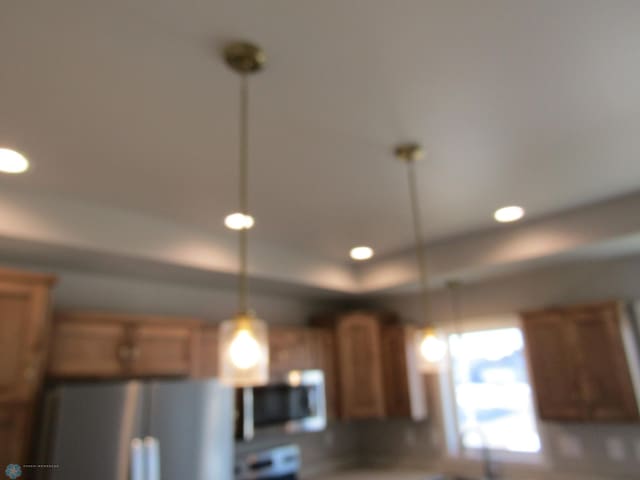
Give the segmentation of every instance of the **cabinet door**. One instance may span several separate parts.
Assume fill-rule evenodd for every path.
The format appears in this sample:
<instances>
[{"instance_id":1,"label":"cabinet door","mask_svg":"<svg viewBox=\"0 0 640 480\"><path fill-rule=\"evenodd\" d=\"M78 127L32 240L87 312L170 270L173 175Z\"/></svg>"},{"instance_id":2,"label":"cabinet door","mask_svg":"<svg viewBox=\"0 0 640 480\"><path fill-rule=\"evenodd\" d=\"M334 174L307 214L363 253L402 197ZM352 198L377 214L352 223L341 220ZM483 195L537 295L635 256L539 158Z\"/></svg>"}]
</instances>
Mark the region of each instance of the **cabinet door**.
<instances>
[{"instance_id":1,"label":"cabinet door","mask_svg":"<svg viewBox=\"0 0 640 480\"><path fill-rule=\"evenodd\" d=\"M380 349L380 327L377 318L373 315L361 313L355 313L341 317L338 321L337 332L341 396L341 414L346 419L369 418L377 418L385 416L385 409L382 382L382 373Z\"/></svg>"},{"instance_id":2,"label":"cabinet door","mask_svg":"<svg viewBox=\"0 0 640 480\"><path fill-rule=\"evenodd\" d=\"M45 337L47 333L48 293L48 287L16 283L0 282L0 401L29 401L35 391L41 377L41 371L44 365L45 349Z\"/></svg>"},{"instance_id":3,"label":"cabinet door","mask_svg":"<svg viewBox=\"0 0 640 480\"><path fill-rule=\"evenodd\" d=\"M26 461L25 452L27 446L29 425L28 418L29 413L27 405L22 405L0 404L0 470L4 475L4 470L9 463L22 464Z\"/></svg>"},{"instance_id":4,"label":"cabinet door","mask_svg":"<svg viewBox=\"0 0 640 480\"><path fill-rule=\"evenodd\" d=\"M570 309L567 314L575 329L579 363L585 377L585 398L591 419L615 421L638 419L638 409L622 340L620 328L619 306L613 303Z\"/></svg>"},{"instance_id":5,"label":"cabinet door","mask_svg":"<svg viewBox=\"0 0 640 480\"><path fill-rule=\"evenodd\" d=\"M126 330L123 324L115 322L69 321L57 319L54 330L48 373L52 376L63 378L84 377L117 377L122 375L129 360L128 356Z\"/></svg>"},{"instance_id":6,"label":"cabinet door","mask_svg":"<svg viewBox=\"0 0 640 480\"><path fill-rule=\"evenodd\" d=\"M542 311L523 314L523 324L529 360L529 365L533 381L533 386L540 418L548 420L583 420L589 417L584 398L584 378L579 371L577 362L578 352L574 330L571 323L562 311Z\"/></svg>"},{"instance_id":7,"label":"cabinet door","mask_svg":"<svg viewBox=\"0 0 640 480\"><path fill-rule=\"evenodd\" d=\"M195 374L197 370L197 362L199 347L196 342L197 337L193 328L186 326L163 324L141 324L134 327L132 346L131 374L136 375L188 375Z\"/></svg>"},{"instance_id":8,"label":"cabinet door","mask_svg":"<svg viewBox=\"0 0 640 480\"><path fill-rule=\"evenodd\" d=\"M415 345L415 329L409 326L401 325L387 325L382 328L381 348L383 371L386 415L392 417L404 417L416 420L424 419L427 414L424 380L418 368L416 355L414 351Z\"/></svg>"},{"instance_id":9,"label":"cabinet door","mask_svg":"<svg viewBox=\"0 0 640 480\"><path fill-rule=\"evenodd\" d=\"M410 416L411 406L411 402L408 393L407 361L404 333L402 327L396 326L385 326L382 331L381 348L386 412L388 416Z\"/></svg>"},{"instance_id":10,"label":"cabinet door","mask_svg":"<svg viewBox=\"0 0 640 480\"><path fill-rule=\"evenodd\" d=\"M202 328L199 333L200 341L200 352L198 377L203 378L218 377L218 335L216 326L208 326Z\"/></svg>"},{"instance_id":11,"label":"cabinet door","mask_svg":"<svg viewBox=\"0 0 640 480\"><path fill-rule=\"evenodd\" d=\"M282 377L289 371L294 370L309 369L311 365L311 360L310 347L308 335L308 329L300 327L274 327L269 330L270 366L270 375L275 379Z\"/></svg>"},{"instance_id":12,"label":"cabinet door","mask_svg":"<svg viewBox=\"0 0 640 480\"><path fill-rule=\"evenodd\" d=\"M334 336L333 330L322 328L314 328L309 330L311 361L311 368L323 370L325 380L325 392L327 412L328 418L333 419L337 417L339 408L337 379L336 364L336 356Z\"/></svg>"}]
</instances>

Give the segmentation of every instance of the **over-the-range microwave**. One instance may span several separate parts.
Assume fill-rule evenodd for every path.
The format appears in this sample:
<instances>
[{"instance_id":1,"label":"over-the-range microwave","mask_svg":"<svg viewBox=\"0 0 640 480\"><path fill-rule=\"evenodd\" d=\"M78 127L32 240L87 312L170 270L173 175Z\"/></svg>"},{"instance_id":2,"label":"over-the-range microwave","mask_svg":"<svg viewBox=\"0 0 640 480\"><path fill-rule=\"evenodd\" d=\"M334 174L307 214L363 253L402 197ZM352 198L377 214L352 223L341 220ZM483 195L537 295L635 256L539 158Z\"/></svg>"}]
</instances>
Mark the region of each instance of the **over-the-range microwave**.
<instances>
[{"instance_id":1,"label":"over-the-range microwave","mask_svg":"<svg viewBox=\"0 0 640 480\"><path fill-rule=\"evenodd\" d=\"M268 385L258 387L237 389L236 394L236 438L247 440L253 438L255 429L270 427L280 427L288 433L307 431L319 431L325 429L327 421L324 374L321 370L294 370L289 372L281 378L272 379Z\"/></svg>"}]
</instances>

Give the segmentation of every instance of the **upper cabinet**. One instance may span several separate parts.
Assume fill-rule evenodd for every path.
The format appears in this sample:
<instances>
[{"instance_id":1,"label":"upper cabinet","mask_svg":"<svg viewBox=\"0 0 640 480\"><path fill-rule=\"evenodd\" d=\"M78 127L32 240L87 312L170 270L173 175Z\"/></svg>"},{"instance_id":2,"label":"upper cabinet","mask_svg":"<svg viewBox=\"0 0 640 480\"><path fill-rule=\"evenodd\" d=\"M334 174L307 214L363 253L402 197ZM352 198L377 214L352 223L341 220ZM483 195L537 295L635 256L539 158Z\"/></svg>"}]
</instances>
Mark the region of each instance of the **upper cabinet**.
<instances>
[{"instance_id":1,"label":"upper cabinet","mask_svg":"<svg viewBox=\"0 0 640 480\"><path fill-rule=\"evenodd\" d=\"M311 367L315 369L319 369L324 372L325 382L325 393L328 418L333 419L338 417L339 409L338 383L335 338L333 330L328 328L310 328L308 331L308 337Z\"/></svg>"},{"instance_id":2,"label":"upper cabinet","mask_svg":"<svg viewBox=\"0 0 640 480\"><path fill-rule=\"evenodd\" d=\"M0 402L29 402L39 385L46 356L49 327L49 303L50 289L54 281L52 276L4 270L0 270Z\"/></svg>"},{"instance_id":3,"label":"upper cabinet","mask_svg":"<svg viewBox=\"0 0 640 480\"><path fill-rule=\"evenodd\" d=\"M385 396L386 416L391 417L402 417L420 420L427 417L427 406L424 381L418 367L418 360L415 352L416 338L416 328L408 325L383 325L381 332L381 350L383 373L383 381Z\"/></svg>"},{"instance_id":4,"label":"upper cabinet","mask_svg":"<svg viewBox=\"0 0 640 480\"><path fill-rule=\"evenodd\" d=\"M200 334L200 322L194 319L78 312L60 314L55 316L51 355L48 372L51 376L62 378L111 378L145 376L178 376L197 375L200 366L199 357L201 339Z\"/></svg>"},{"instance_id":5,"label":"upper cabinet","mask_svg":"<svg viewBox=\"0 0 640 480\"><path fill-rule=\"evenodd\" d=\"M126 367L126 357L128 353L126 329L123 323L92 320L84 321L80 320L78 316L60 316L57 320L53 331L50 361L48 365L48 373L53 376L62 377L113 377L120 376Z\"/></svg>"},{"instance_id":6,"label":"upper cabinet","mask_svg":"<svg viewBox=\"0 0 640 480\"><path fill-rule=\"evenodd\" d=\"M197 371L199 350L199 323L192 320L177 320L173 319L159 322L140 323L131 329L130 337L131 341L130 347L132 351L130 366L131 371L135 376L156 375L192 375Z\"/></svg>"},{"instance_id":7,"label":"upper cabinet","mask_svg":"<svg viewBox=\"0 0 640 480\"><path fill-rule=\"evenodd\" d=\"M540 418L548 420L599 421L620 421L639 420L638 405L630 373L622 332L623 310L616 301L598 304L543 310L524 313L522 318L535 394Z\"/></svg>"},{"instance_id":8,"label":"upper cabinet","mask_svg":"<svg viewBox=\"0 0 640 480\"><path fill-rule=\"evenodd\" d=\"M586 407L581 400L582 396L580 376L576 374L577 368L575 337L572 333L573 329L561 311L537 311L523 314L523 325L527 346L530 367L540 419L571 420L578 420L586 418Z\"/></svg>"},{"instance_id":9,"label":"upper cabinet","mask_svg":"<svg viewBox=\"0 0 640 480\"><path fill-rule=\"evenodd\" d=\"M275 381L283 379L287 372L293 370L316 369L323 371L325 382L325 392L328 418L333 418L337 416L338 406L334 335L332 329L326 328L315 328L292 326L273 326L269 331L270 363L270 378Z\"/></svg>"},{"instance_id":10,"label":"upper cabinet","mask_svg":"<svg viewBox=\"0 0 640 480\"><path fill-rule=\"evenodd\" d=\"M201 378L217 377L219 361L218 356L218 329L217 325L204 325L200 332L200 353L199 366L197 376Z\"/></svg>"},{"instance_id":11,"label":"upper cabinet","mask_svg":"<svg viewBox=\"0 0 640 480\"><path fill-rule=\"evenodd\" d=\"M318 317L313 320L313 324L333 330L333 346L326 347L337 352L331 358L334 363L331 368L338 380L335 391L327 392L327 396L334 395L337 400L339 417L349 420L353 419L395 417L411 418L415 420L425 419L427 412L424 378L418 370L415 348L415 332L413 327L399 323L397 317L390 317L367 311L356 311L339 315Z\"/></svg>"},{"instance_id":12,"label":"upper cabinet","mask_svg":"<svg viewBox=\"0 0 640 480\"><path fill-rule=\"evenodd\" d=\"M292 370L300 370L312 368L310 333L308 328L292 326L275 326L269 329L269 362L270 376L272 379L283 378L286 373Z\"/></svg>"},{"instance_id":13,"label":"upper cabinet","mask_svg":"<svg viewBox=\"0 0 640 480\"><path fill-rule=\"evenodd\" d=\"M11 463L25 464L30 438L30 428L33 418L32 412L37 392L40 387L46 360L49 329L49 304L50 290L55 280L53 276L0 269L0 465Z\"/></svg>"},{"instance_id":14,"label":"upper cabinet","mask_svg":"<svg viewBox=\"0 0 640 480\"><path fill-rule=\"evenodd\" d=\"M341 400L341 416L347 419L370 418L379 418L385 416L385 402L383 386L380 331L380 324L376 316L366 313L354 313L341 316L338 320L336 330L336 336L338 351Z\"/></svg>"}]
</instances>

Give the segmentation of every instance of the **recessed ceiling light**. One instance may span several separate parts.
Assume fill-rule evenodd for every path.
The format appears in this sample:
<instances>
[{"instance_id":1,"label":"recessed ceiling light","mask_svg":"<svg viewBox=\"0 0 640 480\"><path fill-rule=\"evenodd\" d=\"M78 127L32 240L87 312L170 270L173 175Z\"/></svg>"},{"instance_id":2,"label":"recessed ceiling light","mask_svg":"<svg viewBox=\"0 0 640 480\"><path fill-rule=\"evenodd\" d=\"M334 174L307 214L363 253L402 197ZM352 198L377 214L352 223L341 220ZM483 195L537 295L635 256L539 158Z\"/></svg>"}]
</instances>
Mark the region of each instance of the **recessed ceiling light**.
<instances>
[{"instance_id":1,"label":"recessed ceiling light","mask_svg":"<svg viewBox=\"0 0 640 480\"><path fill-rule=\"evenodd\" d=\"M29 167L29 162L21 153L7 148L0 148L0 172L16 174L25 172Z\"/></svg>"},{"instance_id":2,"label":"recessed ceiling light","mask_svg":"<svg viewBox=\"0 0 640 480\"><path fill-rule=\"evenodd\" d=\"M516 221L520 219L524 216L524 208L517 206L506 206L495 211L494 216L495 220L499 222L504 223Z\"/></svg>"},{"instance_id":3,"label":"recessed ceiling light","mask_svg":"<svg viewBox=\"0 0 640 480\"><path fill-rule=\"evenodd\" d=\"M352 259L360 261L369 259L374 255L373 249L367 246L358 246L350 249L350 255Z\"/></svg>"},{"instance_id":4,"label":"recessed ceiling light","mask_svg":"<svg viewBox=\"0 0 640 480\"><path fill-rule=\"evenodd\" d=\"M248 229L252 228L254 224L254 220L251 215L247 215L240 213L233 213L225 217L225 224L229 229L236 230Z\"/></svg>"}]
</instances>

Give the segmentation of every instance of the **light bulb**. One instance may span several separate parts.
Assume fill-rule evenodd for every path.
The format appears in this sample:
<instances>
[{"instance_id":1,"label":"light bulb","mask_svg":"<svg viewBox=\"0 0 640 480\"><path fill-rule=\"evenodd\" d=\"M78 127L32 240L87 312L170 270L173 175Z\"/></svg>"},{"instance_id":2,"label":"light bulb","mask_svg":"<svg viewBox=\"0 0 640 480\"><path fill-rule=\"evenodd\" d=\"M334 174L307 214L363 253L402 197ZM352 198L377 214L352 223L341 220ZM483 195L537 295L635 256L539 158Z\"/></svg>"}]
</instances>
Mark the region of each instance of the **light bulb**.
<instances>
[{"instance_id":1,"label":"light bulb","mask_svg":"<svg viewBox=\"0 0 640 480\"><path fill-rule=\"evenodd\" d=\"M0 172L14 174L23 173L29 168L29 162L20 152L5 148L0 148Z\"/></svg>"},{"instance_id":2,"label":"light bulb","mask_svg":"<svg viewBox=\"0 0 640 480\"><path fill-rule=\"evenodd\" d=\"M295 370L288 373L288 381L290 386L296 387L301 385L302 381L302 375L300 371Z\"/></svg>"},{"instance_id":3,"label":"light bulb","mask_svg":"<svg viewBox=\"0 0 640 480\"><path fill-rule=\"evenodd\" d=\"M237 230L248 229L252 228L254 224L254 220L252 216L247 214L236 212L229 215L225 217L225 225L230 229Z\"/></svg>"},{"instance_id":4,"label":"light bulb","mask_svg":"<svg viewBox=\"0 0 640 480\"><path fill-rule=\"evenodd\" d=\"M419 347L420 353L424 360L430 363L436 363L442 360L446 353L446 344L433 333L427 333L422 340Z\"/></svg>"},{"instance_id":5,"label":"light bulb","mask_svg":"<svg viewBox=\"0 0 640 480\"><path fill-rule=\"evenodd\" d=\"M524 208L517 206L507 206L499 209L495 211L494 216L495 220L502 223L506 223L516 221L520 219L524 216Z\"/></svg>"},{"instance_id":6,"label":"light bulb","mask_svg":"<svg viewBox=\"0 0 640 480\"><path fill-rule=\"evenodd\" d=\"M350 255L352 259L360 261L370 259L373 255L373 249L367 246L358 246L350 249Z\"/></svg>"},{"instance_id":7,"label":"light bulb","mask_svg":"<svg viewBox=\"0 0 640 480\"><path fill-rule=\"evenodd\" d=\"M240 329L235 335L229 347L229 354L232 364L237 368L241 370L247 370L256 366L260 360L261 353L260 345L249 330L245 329Z\"/></svg>"}]
</instances>

